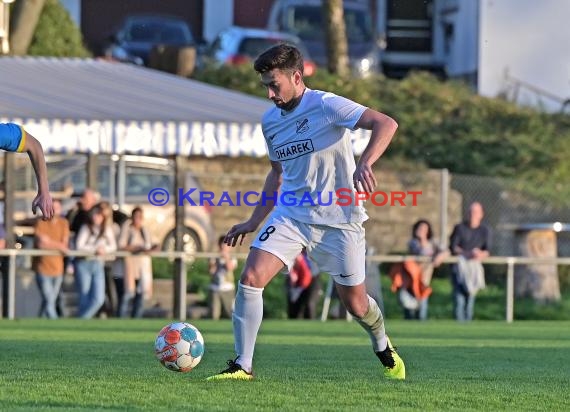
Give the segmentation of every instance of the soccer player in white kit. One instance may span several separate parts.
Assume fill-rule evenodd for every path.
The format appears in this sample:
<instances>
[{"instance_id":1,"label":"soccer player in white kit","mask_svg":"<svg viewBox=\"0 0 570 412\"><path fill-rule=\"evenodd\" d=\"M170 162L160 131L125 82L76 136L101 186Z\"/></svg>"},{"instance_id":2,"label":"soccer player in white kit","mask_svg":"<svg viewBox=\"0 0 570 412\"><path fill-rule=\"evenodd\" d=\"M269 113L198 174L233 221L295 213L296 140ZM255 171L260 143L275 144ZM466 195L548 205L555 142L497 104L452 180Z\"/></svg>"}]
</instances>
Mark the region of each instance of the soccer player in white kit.
<instances>
[{"instance_id":1,"label":"soccer player in white kit","mask_svg":"<svg viewBox=\"0 0 570 412\"><path fill-rule=\"evenodd\" d=\"M362 224L367 218L364 208L355 201L355 190L372 192L377 184L371 167L387 148L397 128L397 123L390 117L335 94L308 89L303 82L303 57L295 46L280 44L262 53L255 61L254 67L275 106L265 113L262 120L262 129L267 145L271 166L259 202L248 220L232 227L226 235L225 242L230 245L242 244L246 234L256 231L265 218L271 214L253 242L237 290L233 320L236 358L227 362L229 367L207 380L232 379L251 380L254 349L263 314L262 290L284 266L291 268L297 255L305 248L322 272L329 273L333 278L340 298L347 309L370 336L373 349L383 366L384 375L391 379L405 379L405 365L393 347L385 332L383 316L376 302L367 295L365 287L365 236ZM371 130L370 141L356 165L348 132L358 128ZM339 189L343 189L343 199L337 196ZM351 193L352 201L346 201L347 193Z\"/></svg>"}]
</instances>

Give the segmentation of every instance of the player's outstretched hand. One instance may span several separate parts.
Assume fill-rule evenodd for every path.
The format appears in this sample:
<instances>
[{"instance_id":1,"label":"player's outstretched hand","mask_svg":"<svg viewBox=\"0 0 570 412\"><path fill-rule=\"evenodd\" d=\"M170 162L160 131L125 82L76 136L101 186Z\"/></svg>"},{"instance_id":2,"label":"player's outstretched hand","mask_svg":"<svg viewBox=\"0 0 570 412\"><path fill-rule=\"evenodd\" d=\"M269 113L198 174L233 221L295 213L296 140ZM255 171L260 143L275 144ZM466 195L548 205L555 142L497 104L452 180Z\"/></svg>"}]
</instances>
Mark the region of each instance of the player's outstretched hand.
<instances>
[{"instance_id":1,"label":"player's outstretched hand","mask_svg":"<svg viewBox=\"0 0 570 412\"><path fill-rule=\"evenodd\" d=\"M235 247L239 240L239 245L242 245L245 238L246 234L255 231L257 227L249 221L248 221L235 225L229 230L223 242L230 246Z\"/></svg>"},{"instance_id":2,"label":"player's outstretched hand","mask_svg":"<svg viewBox=\"0 0 570 412\"><path fill-rule=\"evenodd\" d=\"M51 197L49 193L47 194L39 193L35 198L32 203L32 213L36 214L38 207L42 213L44 220L48 220L52 219L54 215L54 211Z\"/></svg>"}]
</instances>

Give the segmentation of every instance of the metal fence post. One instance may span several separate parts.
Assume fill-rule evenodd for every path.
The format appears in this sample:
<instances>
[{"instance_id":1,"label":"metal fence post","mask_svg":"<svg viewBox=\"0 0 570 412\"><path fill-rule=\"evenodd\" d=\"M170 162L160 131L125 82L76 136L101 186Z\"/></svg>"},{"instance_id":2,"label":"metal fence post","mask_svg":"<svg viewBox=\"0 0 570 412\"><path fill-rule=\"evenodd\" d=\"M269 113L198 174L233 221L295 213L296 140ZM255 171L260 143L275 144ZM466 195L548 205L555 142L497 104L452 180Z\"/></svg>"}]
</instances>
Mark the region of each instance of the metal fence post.
<instances>
[{"instance_id":1,"label":"metal fence post","mask_svg":"<svg viewBox=\"0 0 570 412\"><path fill-rule=\"evenodd\" d=\"M175 262L176 272L175 276L174 295L174 318L182 321L186 320L187 314L186 295L187 285L186 266L186 262L184 257L178 257Z\"/></svg>"},{"instance_id":2,"label":"metal fence post","mask_svg":"<svg viewBox=\"0 0 570 412\"><path fill-rule=\"evenodd\" d=\"M8 261L8 282L7 287L8 287L6 311L6 317L11 320L15 319L16 293L16 251L11 249Z\"/></svg>"},{"instance_id":3,"label":"metal fence post","mask_svg":"<svg viewBox=\"0 0 570 412\"><path fill-rule=\"evenodd\" d=\"M513 323L514 305L514 269L515 259L511 257L507 259L507 273L506 296L506 319L507 323Z\"/></svg>"},{"instance_id":4,"label":"metal fence post","mask_svg":"<svg viewBox=\"0 0 570 412\"><path fill-rule=\"evenodd\" d=\"M448 244L447 233L448 207L449 178L449 173L447 169L441 169L441 175L440 184L441 184L440 197L440 245L443 249L447 249Z\"/></svg>"},{"instance_id":5,"label":"metal fence post","mask_svg":"<svg viewBox=\"0 0 570 412\"><path fill-rule=\"evenodd\" d=\"M174 189L176 192L175 198L176 202L175 213L175 249L179 255L175 261L174 305L173 312L174 317L180 320L186 320L187 313L186 296L187 283L186 264L186 256L182 253L184 250L184 220L185 216L184 205L180 198L180 192L179 188L184 188L185 184L185 165L184 158L179 155L175 157L175 184Z\"/></svg>"}]
</instances>

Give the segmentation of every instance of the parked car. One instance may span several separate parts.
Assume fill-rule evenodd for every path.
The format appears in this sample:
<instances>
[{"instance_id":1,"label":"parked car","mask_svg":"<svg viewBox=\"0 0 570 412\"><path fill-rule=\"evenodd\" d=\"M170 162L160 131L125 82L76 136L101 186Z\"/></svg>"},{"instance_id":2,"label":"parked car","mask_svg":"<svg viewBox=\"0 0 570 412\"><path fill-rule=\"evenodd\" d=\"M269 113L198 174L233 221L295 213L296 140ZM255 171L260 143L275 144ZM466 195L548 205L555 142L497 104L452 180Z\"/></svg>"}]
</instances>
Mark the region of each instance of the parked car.
<instances>
[{"instance_id":1,"label":"parked car","mask_svg":"<svg viewBox=\"0 0 570 412\"><path fill-rule=\"evenodd\" d=\"M260 29L232 26L220 32L207 49L202 56L202 64L206 65L210 64L219 65L225 64L232 65L242 64L251 62L264 51L274 45L281 43L289 43L294 45L299 48L304 57L304 76L312 76L316 70L316 66L304 44L298 37L289 33L279 32Z\"/></svg>"},{"instance_id":2,"label":"parked car","mask_svg":"<svg viewBox=\"0 0 570 412\"><path fill-rule=\"evenodd\" d=\"M188 47L196 47L196 42L191 31L190 27L186 21L177 17L145 15L131 15L126 18L116 33L111 36L110 43L106 48L104 54L117 60L131 63L148 65L151 52L154 47L161 45L165 46Z\"/></svg>"},{"instance_id":3,"label":"parked car","mask_svg":"<svg viewBox=\"0 0 570 412\"><path fill-rule=\"evenodd\" d=\"M306 46L317 65L327 67L327 52L324 21L322 7L322 0L276 0L271 8L267 29L287 32L298 36ZM352 71L356 76L363 77L381 71L380 58L382 50L381 44L374 32L374 28L369 0L346 0L343 2L348 48L348 56Z\"/></svg>"},{"instance_id":4,"label":"parked car","mask_svg":"<svg viewBox=\"0 0 570 412\"><path fill-rule=\"evenodd\" d=\"M110 156L99 155L97 159L97 171L98 191L102 200L109 201L114 207L114 221L120 222L128 217L135 206L140 206L143 210L153 243L158 243L163 250L174 250L175 205L174 196L174 166L172 160L148 156L114 155ZM85 187L87 174L87 157L82 155L48 155L46 159L49 165L49 172L50 189L55 193L61 193L72 188L73 194L62 199L62 208L66 211L74 207ZM199 199L192 196L195 206L185 202L184 208L184 251L190 253L198 251L209 251L213 245L215 234L208 206L200 205ZM170 194L170 202L163 206L155 206L149 203L149 192L156 188L166 189ZM19 211L17 225L19 235L33 235L32 227L35 219L28 215L24 218ZM191 173L187 173L185 179L185 189L197 188L196 193L200 191L199 184ZM28 199L25 205L32 201Z\"/></svg>"}]
</instances>

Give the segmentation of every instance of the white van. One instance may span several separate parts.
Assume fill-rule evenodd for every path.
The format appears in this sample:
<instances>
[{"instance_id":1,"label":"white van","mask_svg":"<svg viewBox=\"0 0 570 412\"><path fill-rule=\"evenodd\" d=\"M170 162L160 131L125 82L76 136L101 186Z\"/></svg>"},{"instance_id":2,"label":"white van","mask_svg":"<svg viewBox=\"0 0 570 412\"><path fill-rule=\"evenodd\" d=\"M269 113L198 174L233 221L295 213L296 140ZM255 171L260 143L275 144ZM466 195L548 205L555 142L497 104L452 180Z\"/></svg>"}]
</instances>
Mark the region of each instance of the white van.
<instances>
[{"instance_id":1,"label":"white van","mask_svg":"<svg viewBox=\"0 0 570 412\"><path fill-rule=\"evenodd\" d=\"M100 200L109 201L114 208L116 221L129 217L134 206L140 206L143 210L146 224L151 235L153 243L159 244L163 250L174 250L175 205L174 198L174 162L169 159L148 156L116 155L97 155L97 191L100 195ZM87 155L46 155L50 186L55 198L59 192L71 194L61 199L64 212L73 207L86 187L87 177ZM194 199L196 206L185 202L184 219L184 250L189 253L200 251L210 251L214 241L215 234L208 207L200 205L199 199ZM26 225L32 223L29 209L30 199L23 199L17 195L15 211L16 228L20 235L31 235L31 227ZM170 202L163 206L156 206L149 203L149 192L157 187L167 190L171 196ZM23 190L27 193L34 194L33 174L25 162L17 180L20 186L29 181L28 188L20 187L15 190ZM196 193L200 190L199 184L191 173L186 173L185 189L197 188Z\"/></svg>"}]
</instances>

